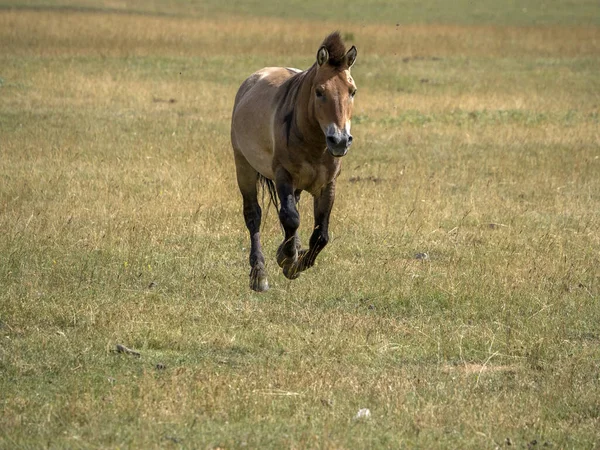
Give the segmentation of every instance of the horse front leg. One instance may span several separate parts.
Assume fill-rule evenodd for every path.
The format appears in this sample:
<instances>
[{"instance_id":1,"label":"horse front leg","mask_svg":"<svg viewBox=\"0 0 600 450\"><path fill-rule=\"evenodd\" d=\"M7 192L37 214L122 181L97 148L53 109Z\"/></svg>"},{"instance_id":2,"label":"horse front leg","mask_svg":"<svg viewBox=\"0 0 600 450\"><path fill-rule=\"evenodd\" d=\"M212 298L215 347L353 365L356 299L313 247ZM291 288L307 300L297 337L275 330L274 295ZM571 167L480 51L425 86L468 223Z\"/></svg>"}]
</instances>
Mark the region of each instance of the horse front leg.
<instances>
[{"instance_id":1,"label":"horse front leg","mask_svg":"<svg viewBox=\"0 0 600 450\"><path fill-rule=\"evenodd\" d=\"M297 234L300 223L300 217L296 206L297 192L294 188L291 175L284 168L279 168L276 173L275 179L277 192L280 202L279 219L284 231L284 239L277 251L277 262L282 269L285 276L290 279L296 279L298 275L296 269L298 258L298 245L299 240Z\"/></svg>"},{"instance_id":2,"label":"horse front leg","mask_svg":"<svg viewBox=\"0 0 600 450\"><path fill-rule=\"evenodd\" d=\"M331 181L325 188L318 197L314 198L315 221L314 228L309 243L309 249L298 251L297 260L290 266L283 270L289 278L297 278L301 272L313 266L318 255L329 242L328 228L330 216L335 197L335 181Z\"/></svg>"},{"instance_id":3,"label":"horse front leg","mask_svg":"<svg viewBox=\"0 0 600 450\"><path fill-rule=\"evenodd\" d=\"M329 242L328 228L331 212L335 197L335 180L332 180L323 190L319 196L314 198L314 210L315 222L313 232L310 239L308 249L299 252L296 270L299 273L313 266L318 255Z\"/></svg>"}]
</instances>

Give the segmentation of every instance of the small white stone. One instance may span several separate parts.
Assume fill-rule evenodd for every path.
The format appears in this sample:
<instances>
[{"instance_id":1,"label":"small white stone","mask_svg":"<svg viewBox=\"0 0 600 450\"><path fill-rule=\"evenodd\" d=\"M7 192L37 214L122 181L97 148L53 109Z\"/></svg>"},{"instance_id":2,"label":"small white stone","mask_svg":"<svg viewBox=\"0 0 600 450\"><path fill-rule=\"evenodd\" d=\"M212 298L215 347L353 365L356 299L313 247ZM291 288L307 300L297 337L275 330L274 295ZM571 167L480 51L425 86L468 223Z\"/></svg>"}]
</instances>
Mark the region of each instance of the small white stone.
<instances>
[{"instance_id":1,"label":"small white stone","mask_svg":"<svg viewBox=\"0 0 600 450\"><path fill-rule=\"evenodd\" d=\"M371 413L369 409L367 408L361 408L357 413L355 417L355 420L368 419L371 417Z\"/></svg>"}]
</instances>

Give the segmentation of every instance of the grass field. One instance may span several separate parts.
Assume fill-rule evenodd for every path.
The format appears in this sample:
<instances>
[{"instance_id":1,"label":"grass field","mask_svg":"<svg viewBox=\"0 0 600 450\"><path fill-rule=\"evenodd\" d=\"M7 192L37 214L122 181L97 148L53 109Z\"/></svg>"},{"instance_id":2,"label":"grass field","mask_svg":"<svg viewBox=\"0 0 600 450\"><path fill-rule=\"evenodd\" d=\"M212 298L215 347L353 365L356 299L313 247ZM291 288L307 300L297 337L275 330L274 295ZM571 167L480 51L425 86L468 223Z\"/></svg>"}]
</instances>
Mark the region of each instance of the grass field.
<instances>
[{"instance_id":1,"label":"grass field","mask_svg":"<svg viewBox=\"0 0 600 450\"><path fill-rule=\"evenodd\" d=\"M0 1L0 448L596 448L600 447L600 6L596 1L528 1L503 7L497 2L425 2L366 1L359 6L335 0L339 16L312 0L288 2L289 8L254 2L188 4L183 1ZM309 67L322 38L337 28L360 52L353 72L358 88L353 125L354 145L345 160L331 223L332 240L313 268L291 283L278 270L274 255L282 235L272 207L263 226L263 239L272 289L260 295L248 290L248 244L229 141L229 119L237 86L252 72L266 65ZM305 195L300 205L303 241L307 242L312 221L311 200ZM354 419L361 408L370 408L371 418ZM117 353L118 343L140 354Z\"/></svg>"}]
</instances>

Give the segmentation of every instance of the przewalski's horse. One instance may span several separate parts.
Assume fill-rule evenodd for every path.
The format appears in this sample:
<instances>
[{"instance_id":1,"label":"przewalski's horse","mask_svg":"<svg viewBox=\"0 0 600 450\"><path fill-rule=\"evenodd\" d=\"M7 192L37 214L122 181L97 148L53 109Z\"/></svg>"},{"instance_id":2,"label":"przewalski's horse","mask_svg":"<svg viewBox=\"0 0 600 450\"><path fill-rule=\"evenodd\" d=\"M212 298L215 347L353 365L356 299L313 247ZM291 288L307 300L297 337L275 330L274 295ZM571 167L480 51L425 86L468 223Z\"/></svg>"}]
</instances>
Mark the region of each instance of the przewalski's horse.
<instances>
[{"instance_id":1,"label":"przewalski's horse","mask_svg":"<svg viewBox=\"0 0 600 450\"><path fill-rule=\"evenodd\" d=\"M318 50L315 63L305 71L279 67L268 67L258 71L243 82L236 95L232 118L231 137L235 160L238 184L243 198L243 213L251 239L250 262L250 287L256 291L265 291L269 288L260 239L261 209L257 197L258 180L264 181L273 199L275 190L280 202L279 217L285 236L277 252L277 261L287 279L294 279L303 271L313 266L317 256L328 242L328 224L335 195L335 184L341 168L341 157L346 154L352 142L350 123L356 86L349 70L356 60L357 50L353 45L347 52L339 34L335 32L326 38ZM297 231L300 221L297 205L302 191L307 191L313 196L315 222L308 249L302 251Z\"/></svg>"}]
</instances>

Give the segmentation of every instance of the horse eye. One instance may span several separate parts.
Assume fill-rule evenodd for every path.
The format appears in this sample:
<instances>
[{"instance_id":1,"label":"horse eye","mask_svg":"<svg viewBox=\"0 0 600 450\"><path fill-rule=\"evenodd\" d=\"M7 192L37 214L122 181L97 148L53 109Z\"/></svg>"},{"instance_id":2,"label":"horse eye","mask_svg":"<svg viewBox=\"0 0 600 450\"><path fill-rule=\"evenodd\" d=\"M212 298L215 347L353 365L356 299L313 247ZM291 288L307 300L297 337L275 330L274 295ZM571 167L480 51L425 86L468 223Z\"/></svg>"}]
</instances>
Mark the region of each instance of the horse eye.
<instances>
[{"instance_id":1,"label":"horse eye","mask_svg":"<svg viewBox=\"0 0 600 450\"><path fill-rule=\"evenodd\" d=\"M352 91L351 90L350 95L352 97L353 99L356 94L357 90L356 89Z\"/></svg>"},{"instance_id":2,"label":"horse eye","mask_svg":"<svg viewBox=\"0 0 600 450\"><path fill-rule=\"evenodd\" d=\"M324 92L322 90L318 89L316 91L316 97L320 99L323 99L324 97Z\"/></svg>"}]
</instances>

